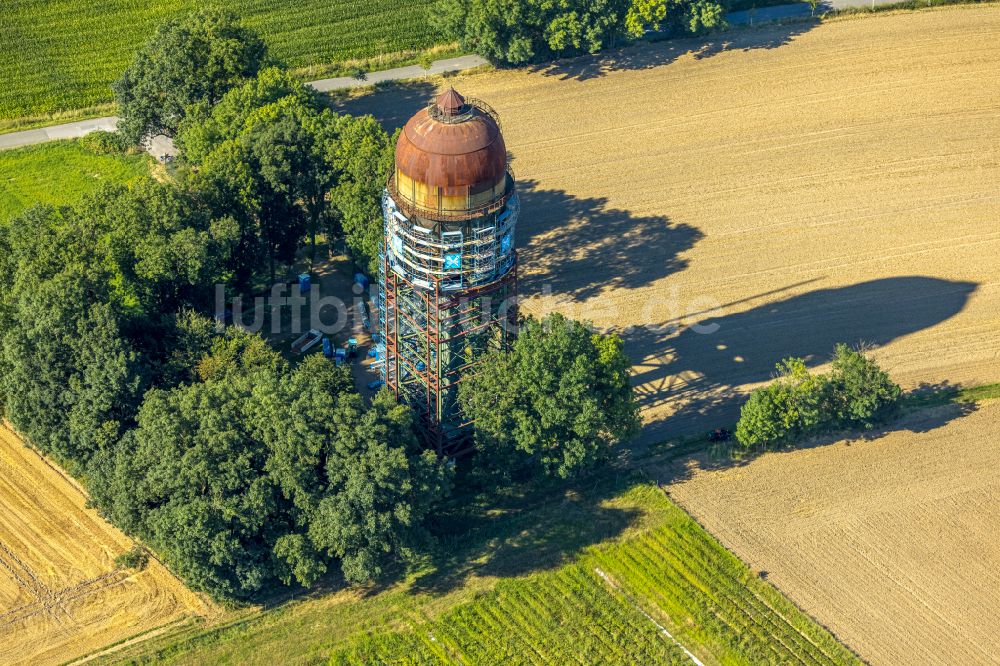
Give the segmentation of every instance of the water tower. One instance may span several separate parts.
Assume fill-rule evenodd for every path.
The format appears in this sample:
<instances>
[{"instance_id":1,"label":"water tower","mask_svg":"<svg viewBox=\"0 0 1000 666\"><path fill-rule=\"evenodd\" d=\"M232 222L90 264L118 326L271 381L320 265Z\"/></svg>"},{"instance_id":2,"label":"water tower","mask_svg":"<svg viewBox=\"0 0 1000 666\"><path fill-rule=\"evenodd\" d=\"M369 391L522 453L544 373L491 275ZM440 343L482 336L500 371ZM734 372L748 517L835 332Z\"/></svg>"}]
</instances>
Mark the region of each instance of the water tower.
<instances>
[{"instance_id":1,"label":"water tower","mask_svg":"<svg viewBox=\"0 0 1000 666\"><path fill-rule=\"evenodd\" d=\"M407 121L397 143L394 168L383 196L384 239L379 278L379 353L385 385L414 409L428 444L443 454L458 454L467 448L470 423L465 423L457 403L457 386L489 350L509 348L516 325L517 258L513 237L520 207L497 114L483 102L465 98L451 88Z\"/></svg>"}]
</instances>

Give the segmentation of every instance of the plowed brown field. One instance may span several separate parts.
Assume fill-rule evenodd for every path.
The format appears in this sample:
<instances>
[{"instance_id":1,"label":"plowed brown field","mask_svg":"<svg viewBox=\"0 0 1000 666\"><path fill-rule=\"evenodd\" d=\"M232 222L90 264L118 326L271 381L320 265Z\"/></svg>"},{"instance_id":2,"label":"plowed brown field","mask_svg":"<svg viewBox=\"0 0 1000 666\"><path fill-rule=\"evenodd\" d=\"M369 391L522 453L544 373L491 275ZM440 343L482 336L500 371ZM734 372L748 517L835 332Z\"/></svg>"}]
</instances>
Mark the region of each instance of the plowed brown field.
<instances>
[{"instance_id":1,"label":"plowed brown field","mask_svg":"<svg viewBox=\"0 0 1000 666\"><path fill-rule=\"evenodd\" d=\"M85 496L75 483L21 443L13 433L0 425L0 664L60 664L114 643L192 615L211 613L213 609L188 590L154 559L140 573L115 569L114 558L132 547L133 542L85 506Z\"/></svg>"},{"instance_id":2,"label":"plowed brown field","mask_svg":"<svg viewBox=\"0 0 1000 666\"><path fill-rule=\"evenodd\" d=\"M634 362L648 440L734 423L742 394L769 377L777 360L794 354L822 366L837 341L874 343L880 361L906 386L944 381L976 383L1000 380L1000 8L989 4L733 32L708 39L645 45L608 57L580 59L533 72L495 72L458 78L455 87L498 108L523 197L519 243L526 308L535 313L556 309L622 333ZM698 475L674 493L714 533L870 661L887 664L972 664L1000 660L1000 579L999 439L995 433L1000 407L991 407L926 433L896 432L881 440L766 456L741 469ZM388 125L399 125L434 92L428 83L345 102L346 109L373 112Z\"/></svg>"},{"instance_id":3,"label":"plowed brown field","mask_svg":"<svg viewBox=\"0 0 1000 666\"><path fill-rule=\"evenodd\" d=\"M822 364L837 341L878 344L878 355L903 383L1000 379L1000 45L1000 5L950 8L730 33L705 41L677 41L631 48L614 57L583 59L537 72L498 72L462 77L454 82L459 91L486 100L498 109L521 189L523 206L519 242L529 311L557 309L623 333L635 364L649 439L733 422L738 393L769 377L776 360L797 354ZM424 103L433 90L426 84L369 96L346 106L398 123ZM686 325L700 321L719 330L707 336Z\"/></svg>"},{"instance_id":4,"label":"plowed brown field","mask_svg":"<svg viewBox=\"0 0 1000 666\"><path fill-rule=\"evenodd\" d=\"M993 403L943 426L941 413L930 413L903 423L904 429L872 441L849 442L783 453L767 454L740 468L695 473L692 479L671 485L670 494L720 540L754 568L765 571L769 580L873 664L1000 664L1000 635L996 628L1000 605L1000 441L996 434L1000 404Z\"/></svg>"}]
</instances>

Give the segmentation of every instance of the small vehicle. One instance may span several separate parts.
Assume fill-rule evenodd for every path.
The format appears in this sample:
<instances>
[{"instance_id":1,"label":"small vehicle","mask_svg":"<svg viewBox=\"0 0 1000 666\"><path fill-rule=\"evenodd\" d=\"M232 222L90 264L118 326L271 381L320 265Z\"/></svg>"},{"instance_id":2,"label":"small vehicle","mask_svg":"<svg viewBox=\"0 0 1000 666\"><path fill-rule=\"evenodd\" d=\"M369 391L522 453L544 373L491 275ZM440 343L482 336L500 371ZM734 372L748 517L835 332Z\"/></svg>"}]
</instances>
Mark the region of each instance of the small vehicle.
<instances>
[{"instance_id":1,"label":"small vehicle","mask_svg":"<svg viewBox=\"0 0 1000 666\"><path fill-rule=\"evenodd\" d=\"M382 380L376 380L367 384L367 388L370 390L377 390L383 387L386 383Z\"/></svg>"},{"instance_id":2,"label":"small vehicle","mask_svg":"<svg viewBox=\"0 0 1000 666\"><path fill-rule=\"evenodd\" d=\"M710 442L724 442L732 440L733 433L727 429L723 428L717 428L709 433L708 438Z\"/></svg>"},{"instance_id":3,"label":"small vehicle","mask_svg":"<svg viewBox=\"0 0 1000 666\"><path fill-rule=\"evenodd\" d=\"M347 358L352 359L357 357L358 349L358 341L354 338L350 338L347 343L346 348Z\"/></svg>"},{"instance_id":4,"label":"small vehicle","mask_svg":"<svg viewBox=\"0 0 1000 666\"><path fill-rule=\"evenodd\" d=\"M326 358L332 358L334 354L332 342L328 337L324 337L322 342L323 346L323 353Z\"/></svg>"},{"instance_id":5,"label":"small vehicle","mask_svg":"<svg viewBox=\"0 0 1000 666\"><path fill-rule=\"evenodd\" d=\"M335 353L334 358L335 364L339 366L345 363L347 359L347 355L345 350L338 348Z\"/></svg>"}]
</instances>

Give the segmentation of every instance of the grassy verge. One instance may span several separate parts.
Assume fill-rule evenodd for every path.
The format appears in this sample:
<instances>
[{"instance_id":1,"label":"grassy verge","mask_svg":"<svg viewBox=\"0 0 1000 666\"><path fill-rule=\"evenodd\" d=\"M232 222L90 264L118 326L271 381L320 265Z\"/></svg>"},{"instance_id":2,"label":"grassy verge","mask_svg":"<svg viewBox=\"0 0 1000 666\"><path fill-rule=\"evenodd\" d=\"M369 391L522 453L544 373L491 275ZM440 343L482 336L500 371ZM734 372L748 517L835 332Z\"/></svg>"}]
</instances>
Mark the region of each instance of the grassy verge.
<instances>
[{"instance_id":1,"label":"grassy verge","mask_svg":"<svg viewBox=\"0 0 1000 666\"><path fill-rule=\"evenodd\" d=\"M322 79L354 75L359 70L367 73L418 64L426 58L437 60L455 57L463 54L457 43L434 46L421 50L413 50L389 54L380 54L369 58L349 60L338 62L324 63L295 68L292 72L297 76L308 81L314 81Z\"/></svg>"},{"instance_id":2,"label":"grassy verge","mask_svg":"<svg viewBox=\"0 0 1000 666\"><path fill-rule=\"evenodd\" d=\"M108 103L85 108L47 114L14 118L0 119L0 134L29 130L78 121L87 120L114 115L118 109L114 103Z\"/></svg>"},{"instance_id":3,"label":"grassy verge","mask_svg":"<svg viewBox=\"0 0 1000 666\"><path fill-rule=\"evenodd\" d=\"M153 163L150 157L143 155L100 155L88 149L77 140L54 142L0 152L0 225L34 203L61 205L76 203L86 194L94 191L104 182L127 182L149 174Z\"/></svg>"}]
</instances>

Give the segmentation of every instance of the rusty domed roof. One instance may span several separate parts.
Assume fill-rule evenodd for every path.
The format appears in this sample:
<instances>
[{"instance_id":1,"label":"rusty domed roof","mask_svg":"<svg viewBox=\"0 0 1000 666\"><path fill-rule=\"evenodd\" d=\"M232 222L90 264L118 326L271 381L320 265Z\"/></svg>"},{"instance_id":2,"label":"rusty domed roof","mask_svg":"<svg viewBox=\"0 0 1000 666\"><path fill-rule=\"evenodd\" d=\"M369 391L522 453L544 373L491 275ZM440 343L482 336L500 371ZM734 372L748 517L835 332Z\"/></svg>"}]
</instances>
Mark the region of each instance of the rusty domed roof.
<instances>
[{"instance_id":1,"label":"rusty domed roof","mask_svg":"<svg viewBox=\"0 0 1000 666\"><path fill-rule=\"evenodd\" d=\"M507 152L500 129L495 119L485 110L474 104L470 104L453 88L439 96L434 104L416 113L408 122L401 133L396 147L396 166L401 173L420 183L443 188L446 194L461 194L464 189L482 185L491 186L503 179L507 163Z\"/></svg>"}]
</instances>

